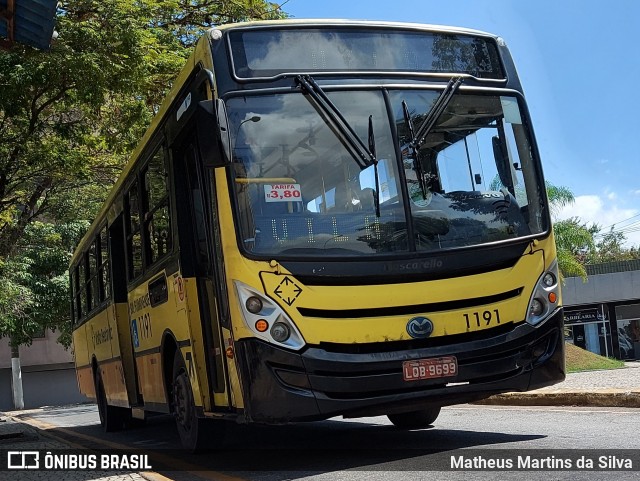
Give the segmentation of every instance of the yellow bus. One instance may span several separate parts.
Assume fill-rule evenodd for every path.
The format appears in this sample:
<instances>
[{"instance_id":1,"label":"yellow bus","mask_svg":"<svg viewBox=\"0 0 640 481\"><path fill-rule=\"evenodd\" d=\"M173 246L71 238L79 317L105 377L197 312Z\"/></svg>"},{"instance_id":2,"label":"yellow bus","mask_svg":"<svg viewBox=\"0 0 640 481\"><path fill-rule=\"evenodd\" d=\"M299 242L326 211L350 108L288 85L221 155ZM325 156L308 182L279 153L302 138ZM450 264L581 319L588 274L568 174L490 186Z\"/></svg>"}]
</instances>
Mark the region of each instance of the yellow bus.
<instances>
[{"instance_id":1,"label":"yellow bus","mask_svg":"<svg viewBox=\"0 0 640 481\"><path fill-rule=\"evenodd\" d=\"M459 28L379 22L285 20L226 25L209 30L197 46L73 257L70 265L76 366L80 391L97 401L103 428L111 431L151 412L174 414L182 444L191 450L221 440L227 421L277 424L330 418L385 415L400 429L432 425L443 406L479 400L497 393L535 389L564 380L563 320L556 253L540 159L522 88L505 42L495 35Z\"/></svg>"}]
</instances>

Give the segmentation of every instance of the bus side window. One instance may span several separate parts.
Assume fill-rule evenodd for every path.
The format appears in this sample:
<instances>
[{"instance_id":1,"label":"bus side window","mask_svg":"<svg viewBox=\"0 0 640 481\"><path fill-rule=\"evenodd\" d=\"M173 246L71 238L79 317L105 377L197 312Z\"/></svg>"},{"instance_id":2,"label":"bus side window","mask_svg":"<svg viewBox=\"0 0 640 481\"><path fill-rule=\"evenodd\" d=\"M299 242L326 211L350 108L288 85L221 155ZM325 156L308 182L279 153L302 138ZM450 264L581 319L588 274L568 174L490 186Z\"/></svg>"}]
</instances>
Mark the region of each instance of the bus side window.
<instances>
[{"instance_id":1,"label":"bus side window","mask_svg":"<svg viewBox=\"0 0 640 481\"><path fill-rule=\"evenodd\" d=\"M82 307L80 295L79 267L77 263L74 267L73 283L74 303L74 309L75 313L76 321L78 321L83 317L84 313L82 310Z\"/></svg>"},{"instance_id":2,"label":"bus side window","mask_svg":"<svg viewBox=\"0 0 640 481\"><path fill-rule=\"evenodd\" d=\"M97 238L95 238L91 245L88 252L88 285L87 283L88 291L88 310L90 311L96 308L100 303L98 284L98 261L97 257L98 253L97 246Z\"/></svg>"},{"instance_id":3,"label":"bus side window","mask_svg":"<svg viewBox=\"0 0 640 481\"><path fill-rule=\"evenodd\" d=\"M171 223L168 199L168 178L165 166L164 149L159 148L151 158L144 172L144 184L146 197L144 222L145 232L145 250L148 254L147 265L152 264L172 251L172 242Z\"/></svg>"},{"instance_id":4,"label":"bus side window","mask_svg":"<svg viewBox=\"0 0 640 481\"><path fill-rule=\"evenodd\" d=\"M208 252L205 213L204 193L202 189L203 182L201 182L197 167L197 154L192 143L188 148L185 158L190 196L191 206L193 214L193 225L195 236L197 260L201 265L208 265Z\"/></svg>"},{"instance_id":5,"label":"bus side window","mask_svg":"<svg viewBox=\"0 0 640 481\"><path fill-rule=\"evenodd\" d=\"M126 228L124 220L125 212L119 214L114 221L108 228L108 244L109 262L105 267L103 275L109 279L111 276L114 281L110 286L110 293L112 298L115 303L127 302L127 292L126 283L117 281L127 277L127 260L126 249L127 238L125 232ZM110 285L107 280L105 285Z\"/></svg>"},{"instance_id":6,"label":"bus side window","mask_svg":"<svg viewBox=\"0 0 640 481\"><path fill-rule=\"evenodd\" d=\"M78 293L79 301L79 313L83 316L87 314L89 310L87 300L87 295L86 254L83 253L80 259L78 269L78 287L79 295Z\"/></svg>"},{"instance_id":7,"label":"bus side window","mask_svg":"<svg viewBox=\"0 0 640 481\"><path fill-rule=\"evenodd\" d=\"M129 281L136 278L142 273L142 245L140 215L140 206L137 179L131 186L126 196L126 233L128 276Z\"/></svg>"},{"instance_id":8,"label":"bus side window","mask_svg":"<svg viewBox=\"0 0 640 481\"><path fill-rule=\"evenodd\" d=\"M74 325L78 324L80 316L78 310L77 296L78 292L76 283L77 281L77 266L73 265L70 271L71 305L71 312L72 324Z\"/></svg>"},{"instance_id":9,"label":"bus side window","mask_svg":"<svg viewBox=\"0 0 640 481\"><path fill-rule=\"evenodd\" d=\"M206 219L207 211L205 182L199 169L199 161L195 136L180 145L173 148L173 168L175 184L176 206L176 225L178 230L180 261L183 276L189 277L206 275L210 268L209 240Z\"/></svg>"},{"instance_id":10,"label":"bus side window","mask_svg":"<svg viewBox=\"0 0 640 481\"><path fill-rule=\"evenodd\" d=\"M99 236L99 255L98 278L100 286L100 295L99 297L101 302L110 298L110 280L109 257L109 250L107 228L106 226L101 229Z\"/></svg>"}]
</instances>

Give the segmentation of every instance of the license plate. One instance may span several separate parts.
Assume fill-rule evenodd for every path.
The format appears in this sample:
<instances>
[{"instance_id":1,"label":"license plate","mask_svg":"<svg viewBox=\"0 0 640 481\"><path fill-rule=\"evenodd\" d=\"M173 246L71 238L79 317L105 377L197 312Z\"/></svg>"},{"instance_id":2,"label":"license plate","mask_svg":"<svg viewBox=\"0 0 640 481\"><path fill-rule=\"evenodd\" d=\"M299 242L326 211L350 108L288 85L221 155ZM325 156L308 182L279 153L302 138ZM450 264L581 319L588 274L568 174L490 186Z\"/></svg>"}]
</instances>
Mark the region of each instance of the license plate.
<instances>
[{"instance_id":1,"label":"license plate","mask_svg":"<svg viewBox=\"0 0 640 481\"><path fill-rule=\"evenodd\" d=\"M446 357L424 359L408 361L403 362L403 375L404 381L413 381L457 376L458 372L457 358L453 356Z\"/></svg>"}]
</instances>

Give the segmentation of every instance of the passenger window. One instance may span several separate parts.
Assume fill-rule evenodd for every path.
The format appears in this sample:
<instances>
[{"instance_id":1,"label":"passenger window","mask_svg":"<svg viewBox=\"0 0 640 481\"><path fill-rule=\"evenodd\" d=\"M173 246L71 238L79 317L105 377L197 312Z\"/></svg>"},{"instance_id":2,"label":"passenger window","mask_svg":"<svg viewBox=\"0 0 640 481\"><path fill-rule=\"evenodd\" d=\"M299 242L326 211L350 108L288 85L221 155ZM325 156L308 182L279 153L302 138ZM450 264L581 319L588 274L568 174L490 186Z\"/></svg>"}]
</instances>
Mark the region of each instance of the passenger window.
<instances>
[{"instance_id":1,"label":"passenger window","mask_svg":"<svg viewBox=\"0 0 640 481\"><path fill-rule=\"evenodd\" d=\"M191 200L193 216L193 222L196 244L197 248L196 251L198 262L203 264L208 262L207 232L206 227L204 194L199 177L197 167L197 155L194 145L189 145L185 158L188 176L189 190L191 194Z\"/></svg>"},{"instance_id":2,"label":"passenger window","mask_svg":"<svg viewBox=\"0 0 640 481\"><path fill-rule=\"evenodd\" d=\"M76 300L77 292L76 283L77 277L76 268L74 265L71 269L70 274L71 301L71 308L72 324L77 324L79 319L79 315Z\"/></svg>"},{"instance_id":3,"label":"passenger window","mask_svg":"<svg viewBox=\"0 0 640 481\"><path fill-rule=\"evenodd\" d=\"M82 317L84 313L82 310L82 306L80 294L79 267L80 266L76 265L73 271L73 284L74 304L74 308L77 321Z\"/></svg>"},{"instance_id":4,"label":"passenger window","mask_svg":"<svg viewBox=\"0 0 640 481\"><path fill-rule=\"evenodd\" d=\"M126 223L126 227L128 270L128 276L129 280L136 278L142 273L142 246L140 222L140 206L137 182L134 182L127 195L126 204L127 216Z\"/></svg>"},{"instance_id":5,"label":"passenger window","mask_svg":"<svg viewBox=\"0 0 640 481\"><path fill-rule=\"evenodd\" d=\"M147 237L146 246L148 254L147 264L153 264L171 251L172 247L171 222L168 201L168 179L164 163L164 149L159 149L149 161L144 176L145 182L147 215L145 217L145 232Z\"/></svg>"},{"instance_id":6,"label":"passenger window","mask_svg":"<svg viewBox=\"0 0 640 481\"><path fill-rule=\"evenodd\" d=\"M100 303L99 299L98 278L98 262L97 255L98 251L96 246L97 240L94 240L89 249L88 255L89 265L88 275L89 279L87 284L88 290L88 307L89 311L96 307Z\"/></svg>"},{"instance_id":7,"label":"passenger window","mask_svg":"<svg viewBox=\"0 0 640 481\"><path fill-rule=\"evenodd\" d=\"M99 274L98 275L100 286L100 302L110 298L110 280L109 257L108 235L106 225L100 232L99 240L100 244Z\"/></svg>"},{"instance_id":8,"label":"passenger window","mask_svg":"<svg viewBox=\"0 0 640 481\"><path fill-rule=\"evenodd\" d=\"M87 279L86 272L86 257L83 253L78 268L78 278L79 300L80 304L79 307L79 311L82 315L86 315L88 312L87 294L86 283Z\"/></svg>"}]
</instances>

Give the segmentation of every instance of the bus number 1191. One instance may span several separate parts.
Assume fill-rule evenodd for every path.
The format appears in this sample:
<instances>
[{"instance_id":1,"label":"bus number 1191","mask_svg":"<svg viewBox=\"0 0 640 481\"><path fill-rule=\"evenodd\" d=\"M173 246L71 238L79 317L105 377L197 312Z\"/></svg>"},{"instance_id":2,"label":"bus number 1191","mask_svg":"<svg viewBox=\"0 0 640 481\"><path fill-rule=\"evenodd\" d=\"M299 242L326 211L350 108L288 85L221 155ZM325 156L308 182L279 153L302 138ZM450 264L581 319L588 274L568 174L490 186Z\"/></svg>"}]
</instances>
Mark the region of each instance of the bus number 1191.
<instances>
[{"instance_id":1,"label":"bus number 1191","mask_svg":"<svg viewBox=\"0 0 640 481\"><path fill-rule=\"evenodd\" d=\"M500 317L498 309L494 309L492 310L486 310L482 312L475 312L468 314L467 313L463 314L466 322L467 329L471 329L472 326L476 327L487 326L494 324L500 324Z\"/></svg>"}]
</instances>

